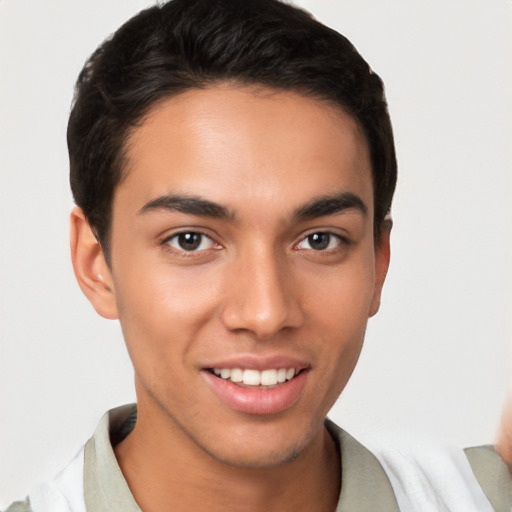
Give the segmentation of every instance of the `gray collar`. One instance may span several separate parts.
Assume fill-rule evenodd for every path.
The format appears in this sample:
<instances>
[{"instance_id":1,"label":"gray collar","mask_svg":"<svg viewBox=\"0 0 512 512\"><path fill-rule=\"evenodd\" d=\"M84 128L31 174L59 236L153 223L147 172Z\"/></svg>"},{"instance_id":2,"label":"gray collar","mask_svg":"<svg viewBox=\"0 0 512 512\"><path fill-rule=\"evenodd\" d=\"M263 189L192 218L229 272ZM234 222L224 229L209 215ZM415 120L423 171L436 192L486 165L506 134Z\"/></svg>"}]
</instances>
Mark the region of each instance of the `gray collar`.
<instances>
[{"instance_id":1,"label":"gray collar","mask_svg":"<svg viewBox=\"0 0 512 512\"><path fill-rule=\"evenodd\" d=\"M85 445L84 488L85 503L87 511L102 512L109 512L120 509L124 512L142 512L133 497L117 462L112 446L128 435L135 423L137 410L135 405L128 405L108 411L101 420L93 436ZM338 504L335 512L375 512L398 512L399 510L391 485L383 469L373 454L348 434L328 419L325 425L338 445L341 453L342 485Z\"/></svg>"}]
</instances>

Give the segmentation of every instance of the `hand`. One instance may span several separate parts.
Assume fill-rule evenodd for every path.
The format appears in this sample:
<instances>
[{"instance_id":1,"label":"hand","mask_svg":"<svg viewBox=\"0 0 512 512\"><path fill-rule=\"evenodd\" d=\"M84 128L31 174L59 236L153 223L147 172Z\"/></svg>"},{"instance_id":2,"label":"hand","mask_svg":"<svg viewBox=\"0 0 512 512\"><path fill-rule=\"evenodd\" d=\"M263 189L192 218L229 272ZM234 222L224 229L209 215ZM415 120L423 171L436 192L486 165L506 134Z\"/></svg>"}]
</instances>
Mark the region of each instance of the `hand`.
<instances>
[{"instance_id":1,"label":"hand","mask_svg":"<svg viewBox=\"0 0 512 512\"><path fill-rule=\"evenodd\" d=\"M503 411L496 447L497 451L510 468L512 469L512 393L511 393Z\"/></svg>"}]
</instances>

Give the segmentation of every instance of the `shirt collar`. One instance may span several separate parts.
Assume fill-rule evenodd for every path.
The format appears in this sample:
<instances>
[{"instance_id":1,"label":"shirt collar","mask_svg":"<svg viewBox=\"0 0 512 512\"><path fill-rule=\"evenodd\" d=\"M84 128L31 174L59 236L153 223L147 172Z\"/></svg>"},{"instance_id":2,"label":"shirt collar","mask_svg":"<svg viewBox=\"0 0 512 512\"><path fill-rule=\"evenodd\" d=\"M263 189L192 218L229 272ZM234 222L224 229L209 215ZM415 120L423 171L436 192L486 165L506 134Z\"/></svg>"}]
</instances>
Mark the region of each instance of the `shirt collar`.
<instances>
[{"instance_id":1,"label":"shirt collar","mask_svg":"<svg viewBox=\"0 0 512 512\"><path fill-rule=\"evenodd\" d=\"M87 443L85 447L84 480L84 493L86 509L97 512L109 512L113 510L123 510L123 512L142 512L132 495L116 459L112 445L120 441L132 430L135 423L137 411L136 405L126 405L107 412L101 420L93 436ZM342 480L339 501L335 512L355 510L361 511L398 512L399 510L391 485L384 471L374 455L351 436L328 419L325 425L340 449L341 456Z\"/></svg>"}]
</instances>

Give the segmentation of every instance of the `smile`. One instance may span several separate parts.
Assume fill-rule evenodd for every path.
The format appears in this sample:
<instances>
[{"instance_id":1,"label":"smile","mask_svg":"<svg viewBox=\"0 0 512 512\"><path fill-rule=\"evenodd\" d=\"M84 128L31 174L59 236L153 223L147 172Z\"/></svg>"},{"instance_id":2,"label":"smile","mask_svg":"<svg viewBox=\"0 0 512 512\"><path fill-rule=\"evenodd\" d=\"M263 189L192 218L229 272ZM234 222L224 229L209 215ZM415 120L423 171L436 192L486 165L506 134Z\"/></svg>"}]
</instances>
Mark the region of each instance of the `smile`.
<instances>
[{"instance_id":1,"label":"smile","mask_svg":"<svg viewBox=\"0 0 512 512\"><path fill-rule=\"evenodd\" d=\"M228 380L239 385L250 386L250 387L273 386L284 383L294 378L300 372L294 368L284 368L268 369L261 371L254 369L228 368L215 368L211 370L218 378Z\"/></svg>"},{"instance_id":2,"label":"smile","mask_svg":"<svg viewBox=\"0 0 512 512\"><path fill-rule=\"evenodd\" d=\"M278 365L277 367L260 370L254 368L224 367L204 368L201 373L207 385L218 399L232 410L242 413L253 415L270 415L279 413L293 406L299 399L306 385L310 371L308 366L288 367Z\"/></svg>"}]
</instances>

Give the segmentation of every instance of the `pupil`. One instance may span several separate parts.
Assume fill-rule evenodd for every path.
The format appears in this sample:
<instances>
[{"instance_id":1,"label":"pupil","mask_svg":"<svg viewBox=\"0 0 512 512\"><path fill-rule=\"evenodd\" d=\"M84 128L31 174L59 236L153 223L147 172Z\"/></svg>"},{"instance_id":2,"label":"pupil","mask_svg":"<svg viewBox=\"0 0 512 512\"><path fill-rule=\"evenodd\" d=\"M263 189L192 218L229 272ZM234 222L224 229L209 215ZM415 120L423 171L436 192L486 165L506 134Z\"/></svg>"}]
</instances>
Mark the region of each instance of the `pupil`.
<instances>
[{"instance_id":1,"label":"pupil","mask_svg":"<svg viewBox=\"0 0 512 512\"><path fill-rule=\"evenodd\" d=\"M313 250L322 250L328 247L330 240L330 235L326 233L315 233L308 236L308 241Z\"/></svg>"},{"instance_id":2,"label":"pupil","mask_svg":"<svg viewBox=\"0 0 512 512\"><path fill-rule=\"evenodd\" d=\"M178 242L181 248L189 251L194 250L198 248L201 242L201 235L198 233L183 233L178 235Z\"/></svg>"}]
</instances>

